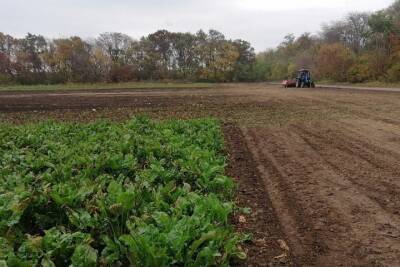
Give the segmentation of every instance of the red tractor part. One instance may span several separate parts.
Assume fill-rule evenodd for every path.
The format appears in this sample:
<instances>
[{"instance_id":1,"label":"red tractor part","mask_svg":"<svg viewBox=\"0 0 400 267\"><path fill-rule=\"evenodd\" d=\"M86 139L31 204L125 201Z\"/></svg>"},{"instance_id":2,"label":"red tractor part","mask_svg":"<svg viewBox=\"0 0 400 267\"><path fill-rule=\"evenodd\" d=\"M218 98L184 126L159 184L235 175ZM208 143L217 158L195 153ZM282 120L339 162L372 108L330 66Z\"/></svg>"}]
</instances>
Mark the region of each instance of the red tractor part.
<instances>
[{"instance_id":1,"label":"red tractor part","mask_svg":"<svg viewBox=\"0 0 400 267\"><path fill-rule=\"evenodd\" d=\"M288 80L284 80L282 83L282 85L284 88L295 87L296 87L296 80L292 79L286 79Z\"/></svg>"}]
</instances>

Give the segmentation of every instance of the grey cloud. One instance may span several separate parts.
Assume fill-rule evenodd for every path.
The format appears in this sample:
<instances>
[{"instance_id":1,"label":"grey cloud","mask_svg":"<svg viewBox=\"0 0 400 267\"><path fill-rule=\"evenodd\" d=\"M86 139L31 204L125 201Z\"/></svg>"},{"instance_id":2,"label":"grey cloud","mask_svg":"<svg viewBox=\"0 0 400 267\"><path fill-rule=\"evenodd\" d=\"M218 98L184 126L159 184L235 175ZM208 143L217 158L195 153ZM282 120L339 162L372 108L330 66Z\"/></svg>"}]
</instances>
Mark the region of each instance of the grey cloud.
<instances>
[{"instance_id":1,"label":"grey cloud","mask_svg":"<svg viewBox=\"0 0 400 267\"><path fill-rule=\"evenodd\" d=\"M195 32L200 29L216 29L222 32L229 38L235 39L240 38L250 41L258 51L278 45L284 36L289 33L300 34L304 32L318 32L322 23L341 18L350 10L335 8L335 0L325 0L332 3L332 8L324 8L296 10L292 8L276 10L260 9L239 9L236 0L205 0L201 1L187 0L149 0L145 1L123 0L37 0L33 1L13 0L14 1L0 0L0 31L19 36L23 36L28 32L41 34L47 37L63 37L73 35L78 35L86 38L96 36L103 31L116 31L126 33L137 39L158 29L166 29L174 31L186 31ZM379 4L375 1L373 5L363 1L366 10L386 7L390 0L381 0ZM290 0L280 0L289 2L294 2Z\"/></svg>"}]
</instances>

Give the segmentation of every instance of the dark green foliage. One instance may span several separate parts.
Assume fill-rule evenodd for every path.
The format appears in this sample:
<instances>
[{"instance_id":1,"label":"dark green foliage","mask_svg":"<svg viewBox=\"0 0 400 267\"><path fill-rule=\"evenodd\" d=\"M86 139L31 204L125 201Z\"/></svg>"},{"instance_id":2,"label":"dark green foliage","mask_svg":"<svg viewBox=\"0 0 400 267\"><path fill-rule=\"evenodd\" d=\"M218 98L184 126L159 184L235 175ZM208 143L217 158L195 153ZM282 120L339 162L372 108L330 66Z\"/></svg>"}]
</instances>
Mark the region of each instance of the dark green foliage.
<instances>
[{"instance_id":1,"label":"dark green foliage","mask_svg":"<svg viewBox=\"0 0 400 267\"><path fill-rule=\"evenodd\" d=\"M105 121L88 124L66 124L52 122L22 126L1 125L0 135L0 266L204 266L227 266L232 257L245 257L238 245L243 239L234 233L228 221L234 205L230 202L234 188L233 181L224 175L225 159L222 153L223 142L218 124L215 120L171 121L158 123L144 118L136 118L122 125Z\"/></svg>"}]
</instances>

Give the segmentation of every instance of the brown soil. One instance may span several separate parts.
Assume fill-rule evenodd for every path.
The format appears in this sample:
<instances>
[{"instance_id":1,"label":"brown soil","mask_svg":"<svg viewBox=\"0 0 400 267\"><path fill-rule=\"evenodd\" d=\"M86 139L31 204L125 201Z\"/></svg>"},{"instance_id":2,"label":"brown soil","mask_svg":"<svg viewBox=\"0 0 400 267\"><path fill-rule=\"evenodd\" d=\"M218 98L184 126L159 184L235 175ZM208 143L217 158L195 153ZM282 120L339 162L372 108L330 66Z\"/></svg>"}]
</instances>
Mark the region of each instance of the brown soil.
<instances>
[{"instance_id":1,"label":"brown soil","mask_svg":"<svg viewBox=\"0 0 400 267\"><path fill-rule=\"evenodd\" d=\"M106 118L122 121L136 114L146 114L155 118L187 118L213 116L220 118L224 123L224 131L230 161L227 172L238 181L238 187L237 204L251 208L250 214L239 213L233 218L238 230L254 235L252 241L245 245L249 260L235 264L247 266L400 266L400 92L371 91L356 89L282 89L275 86L262 84L228 84L209 89L152 90L81 92L0 93L0 122L22 123L52 119L67 121L88 121L99 118Z\"/></svg>"},{"instance_id":2,"label":"brown soil","mask_svg":"<svg viewBox=\"0 0 400 267\"><path fill-rule=\"evenodd\" d=\"M226 124L224 128L224 133L230 161L228 166L227 173L237 181L238 185L237 204L241 207L247 207L251 210L249 214L235 214L234 221L239 231L245 233L252 233L252 240L248 243L246 247L248 259L237 266L293 266L291 251L287 251L279 242L287 242L277 215L270 198L261 175L257 168L257 163L253 157L252 153L246 143L245 137L240 129L234 125L230 124ZM239 216L245 217L245 222L240 222Z\"/></svg>"},{"instance_id":3,"label":"brown soil","mask_svg":"<svg viewBox=\"0 0 400 267\"><path fill-rule=\"evenodd\" d=\"M378 265L395 266L400 265L400 220L398 208L400 203L400 183L398 179L400 172L400 154L390 153L373 144L362 141L357 136L328 125L292 125L282 129L245 128L243 131L247 144L251 151L266 187L279 220L292 248L295 262L301 265L332 266L374 266Z\"/></svg>"}]
</instances>

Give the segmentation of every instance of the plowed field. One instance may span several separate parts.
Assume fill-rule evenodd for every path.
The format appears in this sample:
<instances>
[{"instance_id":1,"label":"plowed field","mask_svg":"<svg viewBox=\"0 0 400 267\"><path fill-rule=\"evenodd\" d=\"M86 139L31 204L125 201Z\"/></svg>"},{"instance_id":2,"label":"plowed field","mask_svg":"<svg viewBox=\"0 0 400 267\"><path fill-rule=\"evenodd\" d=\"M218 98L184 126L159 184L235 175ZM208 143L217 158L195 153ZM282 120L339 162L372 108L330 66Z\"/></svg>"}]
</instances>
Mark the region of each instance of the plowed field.
<instances>
[{"instance_id":1,"label":"plowed field","mask_svg":"<svg viewBox=\"0 0 400 267\"><path fill-rule=\"evenodd\" d=\"M146 114L155 118L186 118L211 116L220 118L224 125L226 144L230 157L229 174L236 178L239 185L237 201L240 205L251 208L251 212L240 218L233 218L239 231L253 233L253 241L246 245L248 260L240 265L253 266L400 266L400 91L319 88L315 89L285 89L263 84L228 84L209 89L118 90L59 92L0 92L0 122L24 123L46 119L85 121L101 118L123 120L137 114Z\"/></svg>"}]
</instances>

